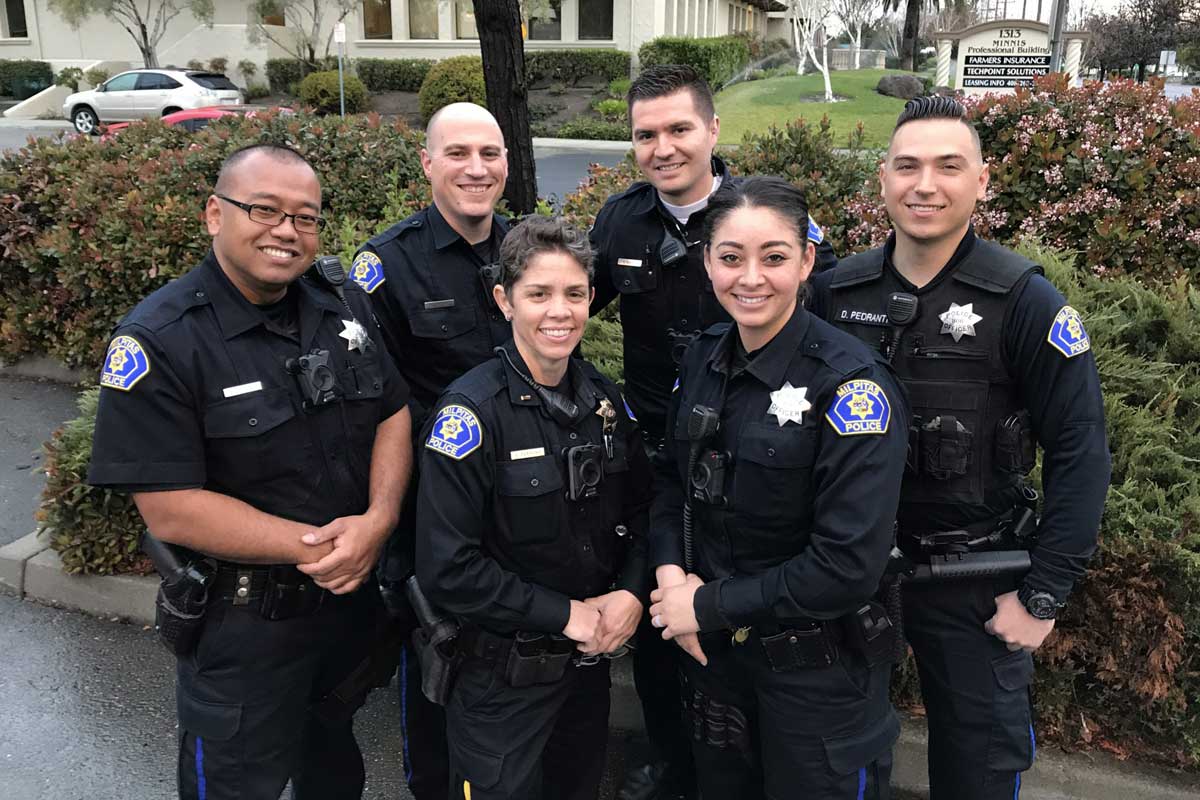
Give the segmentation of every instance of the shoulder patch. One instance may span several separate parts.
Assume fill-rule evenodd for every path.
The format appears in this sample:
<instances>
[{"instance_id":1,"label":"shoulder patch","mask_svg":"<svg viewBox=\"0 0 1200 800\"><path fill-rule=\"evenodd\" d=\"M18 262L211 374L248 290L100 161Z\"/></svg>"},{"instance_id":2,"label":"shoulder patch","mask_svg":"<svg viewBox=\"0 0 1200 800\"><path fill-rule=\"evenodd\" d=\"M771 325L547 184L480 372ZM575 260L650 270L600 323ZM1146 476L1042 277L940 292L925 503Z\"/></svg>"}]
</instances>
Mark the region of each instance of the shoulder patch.
<instances>
[{"instance_id":1,"label":"shoulder patch","mask_svg":"<svg viewBox=\"0 0 1200 800\"><path fill-rule=\"evenodd\" d=\"M1064 306L1056 316L1047 337L1048 343L1066 357L1071 358L1090 350L1090 339L1083 325L1081 317L1076 310L1069 306Z\"/></svg>"},{"instance_id":2,"label":"shoulder patch","mask_svg":"<svg viewBox=\"0 0 1200 800\"><path fill-rule=\"evenodd\" d=\"M148 356L138 341L129 335L119 335L112 340L107 351L100 381L101 386L129 392L151 369Z\"/></svg>"},{"instance_id":3,"label":"shoulder patch","mask_svg":"<svg viewBox=\"0 0 1200 800\"><path fill-rule=\"evenodd\" d=\"M370 294L385 281L382 263L378 255L370 251L363 251L356 256L351 271L351 279L363 289L366 293Z\"/></svg>"},{"instance_id":4,"label":"shoulder patch","mask_svg":"<svg viewBox=\"0 0 1200 800\"><path fill-rule=\"evenodd\" d=\"M457 460L461 460L482 445L482 429L475 414L467 407L455 404L443 407L433 425L426 447Z\"/></svg>"},{"instance_id":5,"label":"shoulder patch","mask_svg":"<svg viewBox=\"0 0 1200 800\"><path fill-rule=\"evenodd\" d=\"M847 436L869 434L882 434L887 431L891 413L890 402L879 385L869 380L856 379L845 382L837 388L835 401L825 418L840 436Z\"/></svg>"},{"instance_id":6,"label":"shoulder patch","mask_svg":"<svg viewBox=\"0 0 1200 800\"><path fill-rule=\"evenodd\" d=\"M808 219L808 230L807 237L809 241L815 244L820 244L824 239L824 233L822 228L810 216Z\"/></svg>"}]
</instances>

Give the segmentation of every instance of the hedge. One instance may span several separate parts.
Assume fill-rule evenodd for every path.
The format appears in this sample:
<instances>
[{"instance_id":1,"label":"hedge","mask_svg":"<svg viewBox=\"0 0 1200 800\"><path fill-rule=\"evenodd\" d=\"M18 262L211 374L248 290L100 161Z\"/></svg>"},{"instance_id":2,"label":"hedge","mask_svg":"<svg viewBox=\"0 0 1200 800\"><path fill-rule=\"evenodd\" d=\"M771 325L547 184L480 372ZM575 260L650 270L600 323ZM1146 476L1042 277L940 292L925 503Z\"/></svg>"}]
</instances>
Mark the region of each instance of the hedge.
<instances>
[{"instance_id":1,"label":"hedge","mask_svg":"<svg viewBox=\"0 0 1200 800\"><path fill-rule=\"evenodd\" d=\"M48 62L34 60L0 60L0 95L13 96L17 99L25 99L54 84L54 75Z\"/></svg>"},{"instance_id":2,"label":"hedge","mask_svg":"<svg viewBox=\"0 0 1200 800\"><path fill-rule=\"evenodd\" d=\"M350 113L362 112L367 106L366 90L361 80L353 75L339 75L338 71L323 71L308 74L300 83L298 88L299 98L305 105L313 107L318 113L327 114L340 113L344 97L345 112Z\"/></svg>"},{"instance_id":3,"label":"hedge","mask_svg":"<svg viewBox=\"0 0 1200 800\"><path fill-rule=\"evenodd\" d=\"M392 91L418 92L430 69L436 62L430 59L407 59L357 58L355 62L355 70L367 89L373 92Z\"/></svg>"},{"instance_id":4,"label":"hedge","mask_svg":"<svg viewBox=\"0 0 1200 800\"><path fill-rule=\"evenodd\" d=\"M325 237L338 236L344 217L376 221L400 212L392 201L393 187L410 188L415 207L427 194L419 157L422 138L401 123L383 124L376 115L323 118L300 114L292 116L227 117L194 134L155 121L132 126L109 142L34 140L24 149L0 154L0 325L0 357L10 359L34 352L46 353L73 367L99 367L110 328L143 296L197 263L209 246L199 216L222 158L235 148L252 142L271 141L291 144L311 159L322 179L324 210L334 224Z\"/></svg>"},{"instance_id":5,"label":"hedge","mask_svg":"<svg viewBox=\"0 0 1200 800\"><path fill-rule=\"evenodd\" d=\"M750 63L750 47L746 37L737 35L709 38L673 37L660 37L645 43L639 49L639 61L642 68L665 64L687 64L697 69L706 79L713 90L717 91Z\"/></svg>"},{"instance_id":6,"label":"hedge","mask_svg":"<svg viewBox=\"0 0 1200 800\"><path fill-rule=\"evenodd\" d=\"M269 86L273 94L291 94L305 76L314 71L322 71L337 70L337 57L329 57L321 60L321 64L315 65L291 58L275 58L266 60L266 73ZM350 68L350 64L344 63L344 69Z\"/></svg>"},{"instance_id":7,"label":"hedge","mask_svg":"<svg viewBox=\"0 0 1200 800\"><path fill-rule=\"evenodd\" d=\"M631 54L613 49L581 50L538 50L525 52L527 81L531 84L546 84L560 82L570 86L576 86L586 78L594 78L599 83L606 84L615 79L629 78L631 69Z\"/></svg>"},{"instance_id":8,"label":"hedge","mask_svg":"<svg viewBox=\"0 0 1200 800\"><path fill-rule=\"evenodd\" d=\"M423 120L428 121L440 108L455 102L471 102L486 107L486 90L483 73L482 60L480 56L463 55L445 59L435 64L428 73L420 89L418 101L420 113Z\"/></svg>"}]
</instances>

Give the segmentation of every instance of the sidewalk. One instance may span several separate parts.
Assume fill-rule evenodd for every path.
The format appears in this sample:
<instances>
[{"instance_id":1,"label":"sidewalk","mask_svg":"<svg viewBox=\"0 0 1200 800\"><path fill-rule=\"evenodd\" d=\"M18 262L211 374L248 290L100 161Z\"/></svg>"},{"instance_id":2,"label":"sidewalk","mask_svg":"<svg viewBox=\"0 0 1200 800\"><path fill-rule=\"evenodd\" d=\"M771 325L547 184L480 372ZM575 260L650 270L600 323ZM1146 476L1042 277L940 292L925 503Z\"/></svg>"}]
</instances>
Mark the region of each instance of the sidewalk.
<instances>
[{"instance_id":1,"label":"sidewalk","mask_svg":"<svg viewBox=\"0 0 1200 800\"><path fill-rule=\"evenodd\" d=\"M0 549L0 589L46 604L76 609L107 618L122 618L142 624L152 624L154 598L157 582L155 578L134 576L76 577L63 574L58 556L34 534L29 535ZM1022 786L1022 800L1196 800L1200 795L1200 776L1179 775L1152 766L1120 762L1104 753L1066 753L1053 748L1043 748ZM896 744L893 785L903 797L925 797L929 792L924 760L926 736L923 718L905 717L900 741ZM643 725L627 661L619 661L614 671L611 727L618 731L642 731Z\"/></svg>"}]
</instances>

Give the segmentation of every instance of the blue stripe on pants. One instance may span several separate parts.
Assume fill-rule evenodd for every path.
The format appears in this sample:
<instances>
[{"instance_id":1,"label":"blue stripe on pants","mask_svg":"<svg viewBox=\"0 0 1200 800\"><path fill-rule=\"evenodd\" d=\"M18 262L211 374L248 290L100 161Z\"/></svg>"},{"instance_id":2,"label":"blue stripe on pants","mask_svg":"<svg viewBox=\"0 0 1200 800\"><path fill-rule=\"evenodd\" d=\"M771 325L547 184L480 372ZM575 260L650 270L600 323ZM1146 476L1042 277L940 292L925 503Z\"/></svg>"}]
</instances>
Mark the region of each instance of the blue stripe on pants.
<instances>
[{"instance_id":1,"label":"blue stripe on pants","mask_svg":"<svg viewBox=\"0 0 1200 800\"><path fill-rule=\"evenodd\" d=\"M404 763L406 784L412 781L412 764L409 751L407 719L407 646L402 644L401 651L401 658L399 670L400 678L400 695L402 739L402 754Z\"/></svg>"},{"instance_id":2,"label":"blue stripe on pants","mask_svg":"<svg viewBox=\"0 0 1200 800\"><path fill-rule=\"evenodd\" d=\"M859 769L859 783L857 796L856 800L863 800L865 795L865 791L867 783L866 768L864 767Z\"/></svg>"},{"instance_id":3,"label":"blue stripe on pants","mask_svg":"<svg viewBox=\"0 0 1200 800\"><path fill-rule=\"evenodd\" d=\"M1015 787L1014 791L1013 800L1018 800L1020 792L1021 780L1021 773L1017 772L1016 775Z\"/></svg>"},{"instance_id":4,"label":"blue stripe on pants","mask_svg":"<svg viewBox=\"0 0 1200 800\"><path fill-rule=\"evenodd\" d=\"M204 772L203 759L203 745L201 737L196 737L195 742L195 767L197 778L197 786L198 800L206 800L206 780Z\"/></svg>"}]
</instances>

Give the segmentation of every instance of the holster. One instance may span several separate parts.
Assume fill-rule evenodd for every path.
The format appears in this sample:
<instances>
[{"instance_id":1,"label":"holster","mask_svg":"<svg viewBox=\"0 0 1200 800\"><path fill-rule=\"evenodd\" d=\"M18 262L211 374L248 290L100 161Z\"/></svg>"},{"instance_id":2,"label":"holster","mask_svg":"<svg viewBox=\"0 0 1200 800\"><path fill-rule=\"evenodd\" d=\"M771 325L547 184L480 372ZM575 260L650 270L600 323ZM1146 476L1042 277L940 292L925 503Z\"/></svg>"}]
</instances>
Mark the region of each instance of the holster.
<instances>
[{"instance_id":1,"label":"holster","mask_svg":"<svg viewBox=\"0 0 1200 800\"><path fill-rule=\"evenodd\" d=\"M160 641L168 650L178 656L185 656L193 650L201 632L207 599L207 593L198 598L191 596L190 592L171 591L176 587L168 586L165 580L160 583L155 602L155 618L154 625Z\"/></svg>"},{"instance_id":2,"label":"holster","mask_svg":"<svg viewBox=\"0 0 1200 800\"><path fill-rule=\"evenodd\" d=\"M869 665L874 666L893 661L895 656L900 634L898 626L893 624L886 608L880 602L870 601L845 620L845 631L847 638L847 645L860 653Z\"/></svg>"},{"instance_id":3,"label":"holster","mask_svg":"<svg viewBox=\"0 0 1200 800\"><path fill-rule=\"evenodd\" d=\"M518 632L508 653L503 675L509 686L516 688L557 682L562 679L575 649L574 642L564 636L536 633Z\"/></svg>"},{"instance_id":4,"label":"holster","mask_svg":"<svg viewBox=\"0 0 1200 800\"><path fill-rule=\"evenodd\" d=\"M431 703L444 706L448 701L462 656L454 645L452 637L434 641L427 629L419 627L412 632L412 644L419 660L421 672L421 691Z\"/></svg>"},{"instance_id":5,"label":"holster","mask_svg":"<svg viewBox=\"0 0 1200 800\"><path fill-rule=\"evenodd\" d=\"M772 636L760 636L760 640L770 666L774 672L785 672L803 669L817 669L827 667L837 662L840 656L837 643L830 632L834 623L813 623L809 626L786 629Z\"/></svg>"},{"instance_id":6,"label":"holster","mask_svg":"<svg viewBox=\"0 0 1200 800\"><path fill-rule=\"evenodd\" d=\"M315 585L311 579L291 567L270 567L259 610L262 617L267 620L276 621L314 614L322 605L326 592Z\"/></svg>"}]
</instances>

